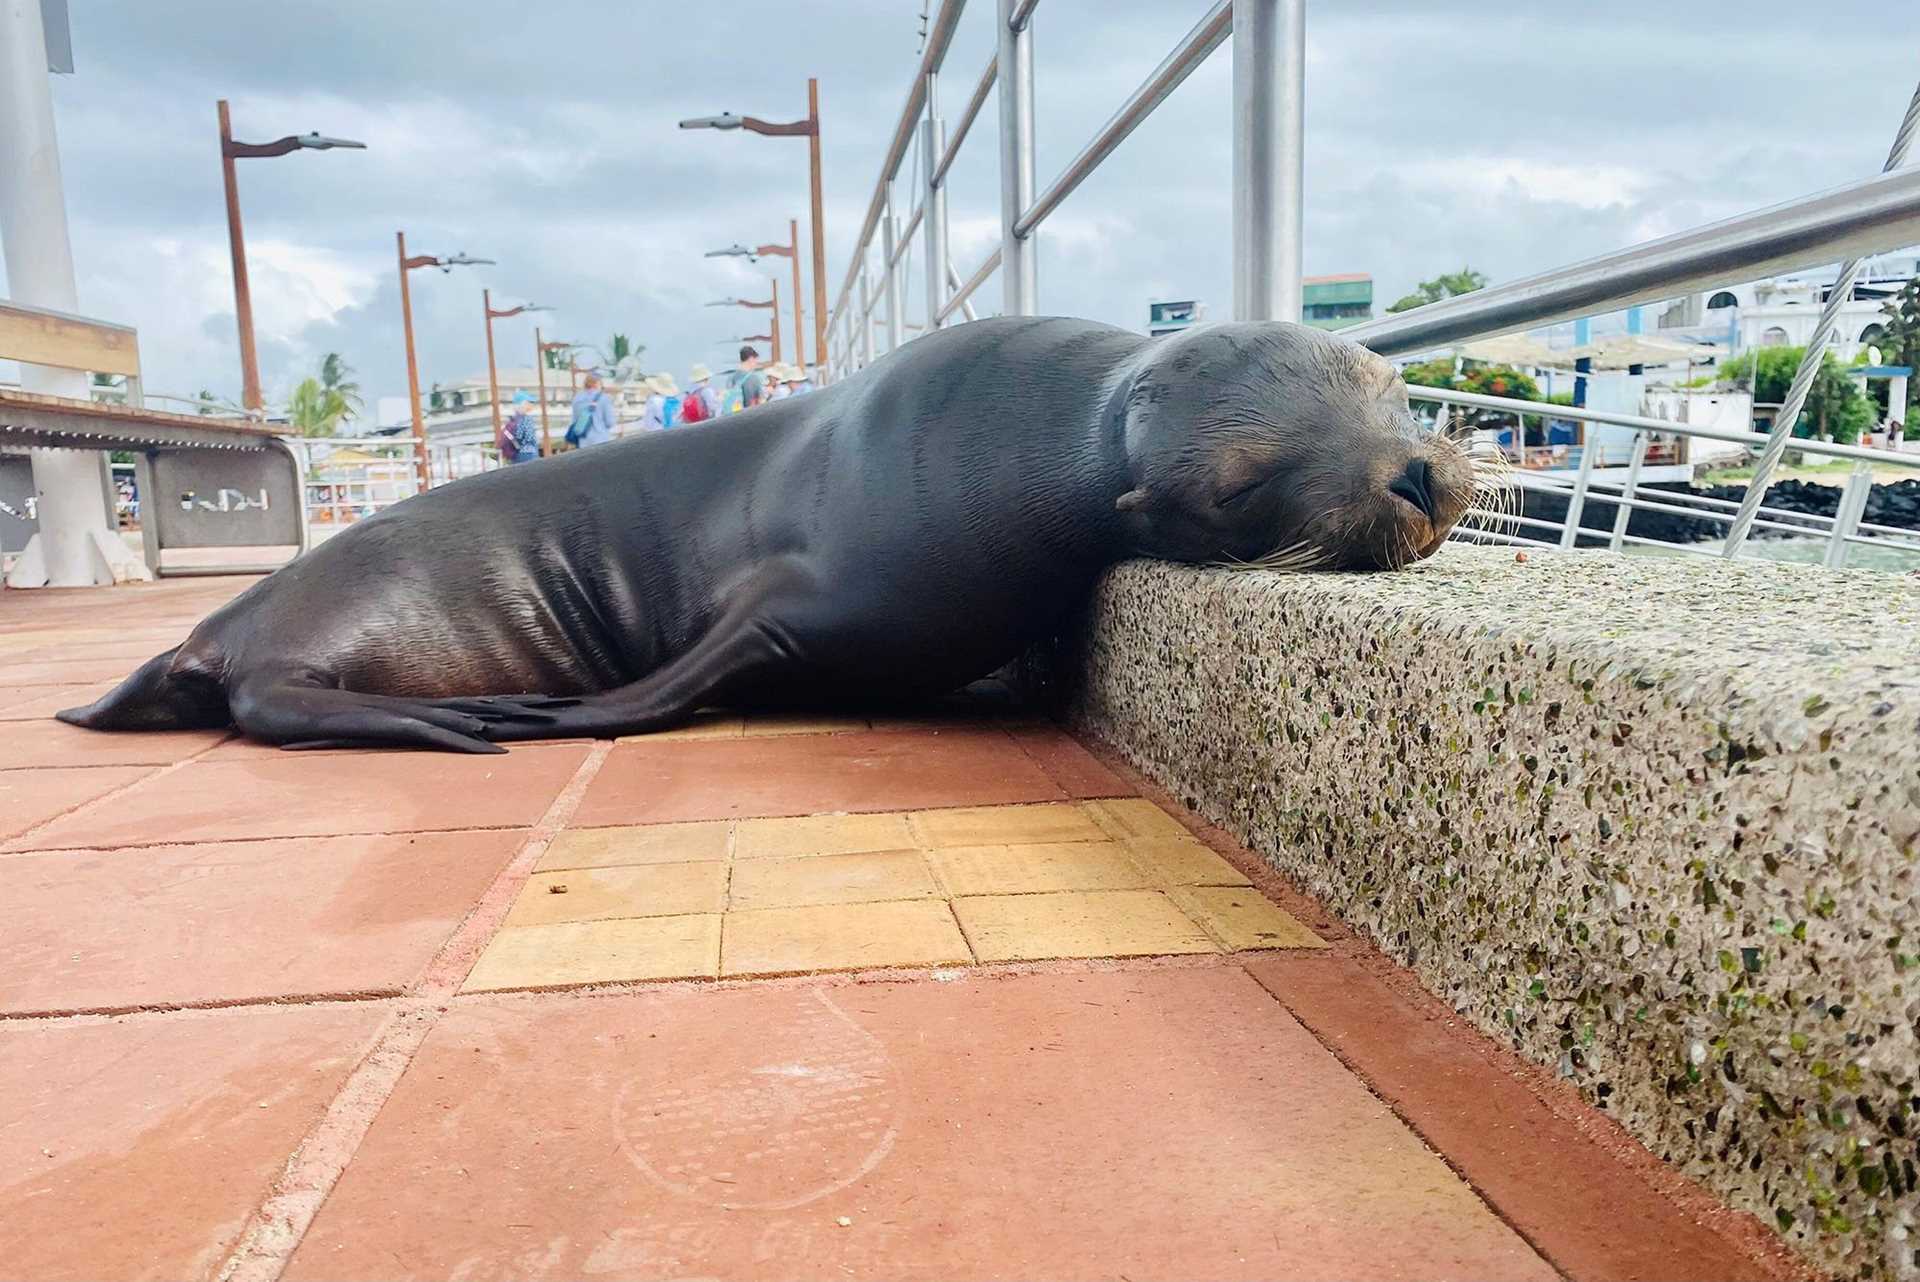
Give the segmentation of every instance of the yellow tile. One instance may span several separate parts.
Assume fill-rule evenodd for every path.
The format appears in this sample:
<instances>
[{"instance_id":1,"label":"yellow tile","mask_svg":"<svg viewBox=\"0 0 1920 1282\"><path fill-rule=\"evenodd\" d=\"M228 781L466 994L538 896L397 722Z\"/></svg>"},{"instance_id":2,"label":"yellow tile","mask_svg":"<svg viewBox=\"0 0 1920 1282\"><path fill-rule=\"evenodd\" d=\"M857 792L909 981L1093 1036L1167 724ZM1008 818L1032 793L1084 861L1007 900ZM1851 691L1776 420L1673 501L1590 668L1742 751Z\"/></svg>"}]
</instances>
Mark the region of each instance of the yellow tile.
<instances>
[{"instance_id":1,"label":"yellow tile","mask_svg":"<svg viewBox=\"0 0 1920 1282\"><path fill-rule=\"evenodd\" d=\"M1097 841L1106 840L1106 834L1072 802L917 811L909 817L924 844L931 846L970 846Z\"/></svg>"},{"instance_id":2,"label":"yellow tile","mask_svg":"<svg viewBox=\"0 0 1920 1282\"><path fill-rule=\"evenodd\" d=\"M1123 798L1084 802L1084 807L1100 824L1103 829L1114 837L1123 841L1193 839L1187 829L1177 820L1152 802L1142 798Z\"/></svg>"},{"instance_id":3,"label":"yellow tile","mask_svg":"<svg viewBox=\"0 0 1920 1282\"><path fill-rule=\"evenodd\" d=\"M1170 891L1174 898L1230 950L1327 947L1326 943L1295 918L1252 888L1221 887L1186 887Z\"/></svg>"},{"instance_id":4,"label":"yellow tile","mask_svg":"<svg viewBox=\"0 0 1920 1282\"><path fill-rule=\"evenodd\" d=\"M1247 877L1222 857L1200 842L1189 837L1181 840L1145 840L1129 843L1127 849L1145 872L1151 884L1165 886L1245 886L1250 884Z\"/></svg>"},{"instance_id":5,"label":"yellow tile","mask_svg":"<svg viewBox=\"0 0 1920 1282\"><path fill-rule=\"evenodd\" d=\"M567 830L552 842L535 867L540 870L723 860L727 857L730 824L726 821L714 821Z\"/></svg>"},{"instance_id":6,"label":"yellow tile","mask_svg":"<svg viewBox=\"0 0 1920 1282\"><path fill-rule=\"evenodd\" d=\"M724 908L728 866L720 861L552 871L534 874L522 890L505 922L510 926L639 917L671 916L720 912Z\"/></svg>"},{"instance_id":7,"label":"yellow tile","mask_svg":"<svg viewBox=\"0 0 1920 1282\"><path fill-rule=\"evenodd\" d=\"M706 712L697 715L685 724L669 729L637 735L622 736L620 741L652 741L680 739L739 738L743 734L745 718L740 715L715 712Z\"/></svg>"},{"instance_id":8,"label":"yellow tile","mask_svg":"<svg viewBox=\"0 0 1920 1282\"><path fill-rule=\"evenodd\" d=\"M500 929L463 986L463 991L540 987L592 983L716 976L718 967L721 917L712 914L512 927Z\"/></svg>"},{"instance_id":9,"label":"yellow tile","mask_svg":"<svg viewBox=\"0 0 1920 1282\"><path fill-rule=\"evenodd\" d=\"M1088 841L1039 844L944 847L928 852L948 893L955 896L999 895L1071 890L1110 890L1142 888L1151 884L1144 872L1117 843Z\"/></svg>"},{"instance_id":10,"label":"yellow tile","mask_svg":"<svg viewBox=\"0 0 1920 1282\"><path fill-rule=\"evenodd\" d=\"M743 733L745 737L841 733L865 731L871 728L868 719L859 717L828 717L788 713L761 713L748 715L745 719Z\"/></svg>"},{"instance_id":11,"label":"yellow tile","mask_svg":"<svg viewBox=\"0 0 1920 1282\"><path fill-rule=\"evenodd\" d=\"M1216 952L1216 945L1162 893L1152 889L957 898L953 907L981 961L1034 960L1053 958L1125 956Z\"/></svg>"},{"instance_id":12,"label":"yellow tile","mask_svg":"<svg viewBox=\"0 0 1920 1282\"><path fill-rule=\"evenodd\" d=\"M820 815L789 818L742 820L737 824L735 855L741 859L780 856L835 854L904 849L919 845L902 813Z\"/></svg>"},{"instance_id":13,"label":"yellow tile","mask_svg":"<svg viewBox=\"0 0 1920 1282\"><path fill-rule=\"evenodd\" d=\"M747 860L733 866L728 904L729 911L933 897L939 894L920 851L910 850Z\"/></svg>"},{"instance_id":14,"label":"yellow tile","mask_svg":"<svg viewBox=\"0 0 1920 1282\"><path fill-rule=\"evenodd\" d=\"M964 963L972 959L945 901L931 899L729 912L725 917L721 973L728 976Z\"/></svg>"}]
</instances>

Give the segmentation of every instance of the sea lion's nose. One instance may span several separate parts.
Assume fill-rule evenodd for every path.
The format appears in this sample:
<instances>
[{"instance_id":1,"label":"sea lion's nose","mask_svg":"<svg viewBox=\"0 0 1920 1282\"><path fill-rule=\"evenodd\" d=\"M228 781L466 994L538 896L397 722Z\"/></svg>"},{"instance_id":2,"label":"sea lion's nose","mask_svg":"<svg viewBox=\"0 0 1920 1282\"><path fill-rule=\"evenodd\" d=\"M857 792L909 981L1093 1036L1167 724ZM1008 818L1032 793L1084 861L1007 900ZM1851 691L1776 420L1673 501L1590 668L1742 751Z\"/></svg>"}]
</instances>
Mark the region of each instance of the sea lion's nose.
<instances>
[{"instance_id":1,"label":"sea lion's nose","mask_svg":"<svg viewBox=\"0 0 1920 1282\"><path fill-rule=\"evenodd\" d=\"M1416 458L1408 463L1402 475L1388 485L1389 492L1407 501L1423 513L1431 523L1436 517L1429 462L1422 458Z\"/></svg>"}]
</instances>

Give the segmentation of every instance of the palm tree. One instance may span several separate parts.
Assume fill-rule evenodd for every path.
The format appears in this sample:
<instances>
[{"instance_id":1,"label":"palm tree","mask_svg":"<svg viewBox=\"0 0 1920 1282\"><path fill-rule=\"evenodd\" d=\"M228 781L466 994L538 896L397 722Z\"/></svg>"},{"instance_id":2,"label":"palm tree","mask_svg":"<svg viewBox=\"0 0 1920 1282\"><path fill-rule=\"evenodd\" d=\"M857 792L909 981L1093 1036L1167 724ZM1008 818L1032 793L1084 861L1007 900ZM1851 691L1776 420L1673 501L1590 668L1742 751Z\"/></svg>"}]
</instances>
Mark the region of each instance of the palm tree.
<instances>
[{"instance_id":1,"label":"palm tree","mask_svg":"<svg viewBox=\"0 0 1920 1282\"><path fill-rule=\"evenodd\" d=\"M359 383L352 379L353 370L338 353L330 352L325 355L320 367L319 382L323 390L337 394L344 409L342 417L353 418L364 406Z\"/></svg>"},{"instance_id":2,"label":"palm tree","mask_svg":"<svg viewBox=\"0 0 1920 1282\"><path fill-rule=\"evenodd\" d=\"M309 377L296 386L287 404L288 420L302 436L330 436L336 433L339 423L349 413L346 401L337 388L326 388L319 379Z\"/></svg>"}]
</instances>

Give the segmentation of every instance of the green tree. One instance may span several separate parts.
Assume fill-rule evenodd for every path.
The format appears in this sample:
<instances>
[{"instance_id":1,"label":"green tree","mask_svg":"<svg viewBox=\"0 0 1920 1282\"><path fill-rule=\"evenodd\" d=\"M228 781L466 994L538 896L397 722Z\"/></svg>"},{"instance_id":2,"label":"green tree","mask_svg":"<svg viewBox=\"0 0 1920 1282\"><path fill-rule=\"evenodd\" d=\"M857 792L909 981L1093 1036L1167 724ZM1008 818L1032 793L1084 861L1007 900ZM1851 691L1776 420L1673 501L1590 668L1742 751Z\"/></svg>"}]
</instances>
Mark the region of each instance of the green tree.
<instances>
[{"instance_id":1,"label":"green tree","mask_svg":"<svg viewBox=\"0 0 1920 1282\"><path fill-rule=\"evenodd\" d=\"M220 404L219 399L211 389L202 388L196 395L197 413L202 416L212 416L219 412Z\"/></svg>"},{"instance_id":2,"label":"green tree","mask_svg":"<svg viewBox=\"0 0 1920 1282\"><path fill-rule=\"evenodd\" d=\"M1810 437L1821 432L1842 443L1852 443L1874 422L1874 406L1857 381L1848 378L1830 350L1823 357L1795 429L1795 436ZM1797 346L1761 347L1728 359L1720 365L1720 378L1737 389L1750 391L1757 406L1784 402L1806 348Z\"/></svg>"},{"instance_id":3,"label":"green tree","mask_svg":"<svg viewBox=\"0 0 1920 1282\"><path fill-rule=\"evenodd\" d=\"M349 413L345 399L337 389L328 388L317 378L309 377L296 386L287 404L288 421L303 436L330 436L335 434L341 421Z\"/></svg>"},{"instance_id":4,"label":"green tree","mask_svg":"<svg viewBox=\"0 0 1920 1282\"><path fill-rule=\"evenodd\" d=\"M1421 281L1414 292L1404 296L1385 309L1392 314L1408 310L1450 297L1470 293L1485 287L1488 282L1485 274L1464 266L1459 272L1441 274L1430 280Z\"/></svg>"},{"instance_id":5,"label":"green tree","mask_svg":"<svg viewBox=\"0 0 1920 1282\"><path fill-rule=\"evenodd\" d=\"M363 407L363 400L359 383L353 379L353 370L338 353L329 352L324 356L320 367L319 380L321 386L325 391L337 393L345 409L344 418L354 418Z\"/></svg>"},{"instance_id":6,"label":"green tree","mask_svg":"<svg viewBox=\"0 0 1920 1282\"><path fill-rule=\"evenodd\" d=\"M1883 361L1887 364L1920 368L1920 278L1909 279L1896 296L1883 303L1884 332L1877 345L1881 348ZM1920 406L1920 379L1909 379L1906 407L1903 413L1891 415L1906 424L1908 440L1920 435L1920 414L1916 414L1916 406ZM1884 400L1885 393L1881 392L1875 400Z\"/></svg>"},{"instance_id":7,"label":"green tree","mask_svg":"<svg viewBox=\"0 0 1920 1282\"><path fill-rule=\"evenodd\" d=\"M1533 401L1542 400L1536 382L1528 375L1509 365L1465 362L1462 370L1457 374L1453 357L1439 357L1407 368L1402 374L1409 385L1437 387L1485 395ZM1450 410L1453 421L1465 421L1478 428L1510 424L1515 416L1508 412L1457 406L1451 406ZM1538 424L1538 416L1526 416L1526 422Z\"/></svg>"}]
</instances>

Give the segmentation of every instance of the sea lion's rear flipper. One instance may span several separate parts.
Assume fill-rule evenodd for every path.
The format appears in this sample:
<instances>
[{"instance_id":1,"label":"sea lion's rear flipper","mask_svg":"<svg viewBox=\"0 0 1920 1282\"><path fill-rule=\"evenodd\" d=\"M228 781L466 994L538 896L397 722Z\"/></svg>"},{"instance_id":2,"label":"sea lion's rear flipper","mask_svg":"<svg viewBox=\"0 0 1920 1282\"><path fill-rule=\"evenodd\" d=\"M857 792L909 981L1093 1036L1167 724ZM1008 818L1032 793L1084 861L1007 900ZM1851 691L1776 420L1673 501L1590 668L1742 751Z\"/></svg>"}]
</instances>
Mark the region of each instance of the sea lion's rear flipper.
<instances>
[{"instance_id":1,"label":"sea lion's rear flipper","mask_svg":"<svg viewBox=\"0 0 1920 1282\"><path fill-rule=\"evenodd\" d=\"M91 704L57 711L56 718L66 723L98 730L158 730L220 728L231 724L232 719L224 691L218 679L189 660L180 659L178 646L147 661L115 688Z\"/></svg>"},{"instance_id":2,"label":"sea lion's rear flipper","mask_svg":"<svg viewBox=\"0 0 1920 1282\"><path fill-rule=\"evenodd\" d=\"M498 753L505 750L480 736L494 726L523 725L537 730L531 737L555 736L551 715L532 707L495 710L491 715L475 715L450 706L464 701L414 699L342 690L291 674L279 677L247 680L233 695L233 718L246 735L290 749L389 746L411 746L470 753Z\"/></svg>"}]
</instances>

